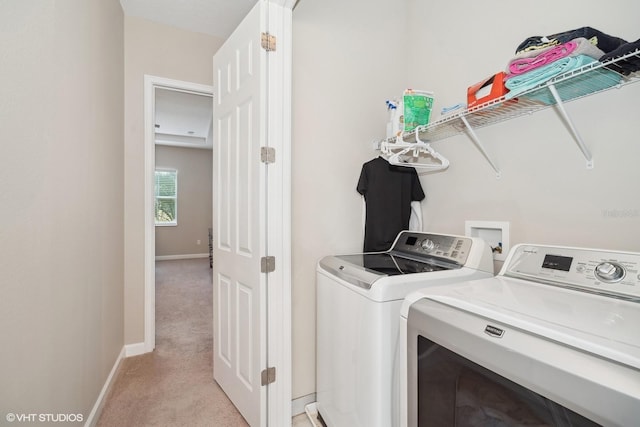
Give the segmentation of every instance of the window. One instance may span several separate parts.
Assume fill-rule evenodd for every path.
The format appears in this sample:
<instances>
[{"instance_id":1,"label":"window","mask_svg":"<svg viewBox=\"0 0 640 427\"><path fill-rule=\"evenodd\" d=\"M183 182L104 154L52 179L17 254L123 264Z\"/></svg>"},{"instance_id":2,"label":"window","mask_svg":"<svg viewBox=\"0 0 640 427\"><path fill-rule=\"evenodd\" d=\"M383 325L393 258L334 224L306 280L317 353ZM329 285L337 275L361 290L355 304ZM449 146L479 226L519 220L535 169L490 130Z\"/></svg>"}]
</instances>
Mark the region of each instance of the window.
<instances>
[{"instance_id":1,"label":"window","mask_svg":"<svg viewBox=\"0 0 640 427\"><path fill-rule=\"evenodd\" d=\"M177 170L156 169L155 174L155 225L177 225Z\"/></svg>"}]
</instances>

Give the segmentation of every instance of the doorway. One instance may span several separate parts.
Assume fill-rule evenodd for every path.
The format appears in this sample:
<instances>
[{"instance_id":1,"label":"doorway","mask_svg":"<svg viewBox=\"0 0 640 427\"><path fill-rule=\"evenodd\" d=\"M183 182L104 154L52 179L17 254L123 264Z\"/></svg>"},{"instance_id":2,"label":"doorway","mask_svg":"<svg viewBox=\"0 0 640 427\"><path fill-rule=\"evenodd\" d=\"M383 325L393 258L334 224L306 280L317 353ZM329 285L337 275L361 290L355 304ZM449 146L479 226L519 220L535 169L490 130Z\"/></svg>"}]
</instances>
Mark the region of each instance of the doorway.
<instances>
[{"instance_id":1,"label":"doorway","mask_svg":"<svg viewBox=\"0 0 640 427\"><path fill-rule=\"evenodd\" d=\"M157 90L172 91L183 94L212 97L214 89L210 86L153 76L145 75L144 84L144 103L145 167L145 257L144 280L145 307L144 320L144 352L152 352L155 346L155 259L156 254L155 217L155 184L156 156L156 116L155 111ZM195 139L182 139L182 144L194 143Z\"/></svg>"},{"instance_id":2,"label":"doorway","mask_svg":"<svg viewBox=\"0 0 640 427\"><path fill-rule=\"evenodd\" d=\"M155 257L156 261L201 258L207 258L209 254L209 231L212 226L212 187L213 107L212 96L156 87L155 92L155 205Z\"/></svg>"}]
</instances>

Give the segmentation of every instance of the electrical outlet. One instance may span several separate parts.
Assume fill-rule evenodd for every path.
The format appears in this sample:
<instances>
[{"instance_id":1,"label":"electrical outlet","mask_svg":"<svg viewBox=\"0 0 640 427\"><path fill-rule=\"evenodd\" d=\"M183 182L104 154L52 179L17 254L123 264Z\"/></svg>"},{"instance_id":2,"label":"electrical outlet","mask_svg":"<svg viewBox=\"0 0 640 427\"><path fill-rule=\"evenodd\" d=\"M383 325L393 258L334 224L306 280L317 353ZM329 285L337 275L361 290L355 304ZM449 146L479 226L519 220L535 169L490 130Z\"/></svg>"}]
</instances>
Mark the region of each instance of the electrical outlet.
<instances>
[{"instance_id":1,"label":"electrical outlet","mask_svg":"<svg viewBox=\"0 0 640 427\"><path fill-rule=\"evenodd\" d=\"M199 240L196 240L196 244L199 245L201 244L201 240L197 239Z\"/></svg>"}]
</instances>

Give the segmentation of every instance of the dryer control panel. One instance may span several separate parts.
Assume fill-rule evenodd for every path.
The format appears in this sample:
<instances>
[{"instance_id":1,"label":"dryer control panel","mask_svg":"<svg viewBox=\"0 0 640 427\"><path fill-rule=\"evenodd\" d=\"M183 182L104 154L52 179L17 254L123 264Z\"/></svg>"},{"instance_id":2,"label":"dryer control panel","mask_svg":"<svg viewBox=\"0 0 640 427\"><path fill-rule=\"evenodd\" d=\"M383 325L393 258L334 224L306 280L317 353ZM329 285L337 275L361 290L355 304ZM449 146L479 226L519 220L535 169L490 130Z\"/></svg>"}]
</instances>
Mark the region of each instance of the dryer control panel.
<instances>
[{"instance_id":1,"label":"dryer control panel","mask_svg":"<svg viewBox=\"0 0 640 427\"><path fill-rule=\"evenodd\" d=\"M423 259L438 258L461 265L465 265L472 248L472 239L466 237L417 232L403 231L397 237L391 250L393 252L400 252L406 255Z\"/></svg>"},{"instance_id":2,"label":"dryer control panel","mask_svg":"<svg viewBox=\"0 0 640 427\"><path fill-rule=\"evenodd\" d=\"M521 244L512 249L499 275L520 278L574 288L580 290L640 301L640 253L579 248L536 245Z\"/></svg>"}]
</instances>

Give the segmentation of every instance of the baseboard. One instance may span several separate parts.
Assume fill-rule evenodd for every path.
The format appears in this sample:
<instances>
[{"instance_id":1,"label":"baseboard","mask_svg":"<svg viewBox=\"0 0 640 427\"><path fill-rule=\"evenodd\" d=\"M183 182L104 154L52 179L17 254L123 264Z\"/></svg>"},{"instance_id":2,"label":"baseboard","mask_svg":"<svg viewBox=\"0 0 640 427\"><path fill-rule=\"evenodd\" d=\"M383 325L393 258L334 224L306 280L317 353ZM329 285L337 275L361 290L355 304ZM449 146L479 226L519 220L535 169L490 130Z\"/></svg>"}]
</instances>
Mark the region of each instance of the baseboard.
<instances>
[{"instance_id":1,"label":"baseboard","mask_svg":"<svg viewBox=\"0 0 640 427\"><path fill-rule=\"evenodd\" d=\"M121 362L125 356L125 347L123 347L115 362L97 399L84 425L86 427L93 427L96 425L103 408L106 398L116 376L121 364Z\"/></svg>"},{"instance_id":2,"label":"baseboard","mask_svg":"<svg viewBox=\"0 0 640 427\"><path fill-rule=\"evenodd\" d=\"M125 345L124 349L125 353L125 357L130 357L139 355L144 354L148 352L146 349L145 344L143 341L142 343L138 343Z\"/></svg>"},{"instance_id":3,"label":"baseboard","mask_svg":"<svg viewBox=\"0 0 640 427\"><path fill-rule=\"evenodd\" d=\"M316 393L312 393L292 400L292 416L296 416L301 414L305 412L305 407L310 404L316 402Z\"/></svg>"},{"instance_id":4,"label":"baseboard","mask_svg":"<svg viewBox=\"0 0 640 427\"><path fill-rule=\"evenodd\" d=\"M156 256L155 259L156 261L171 260L191 259L200 258L208 258L210 254L206 253L203 253L199 254L188 254L176 255Z\"/></svg>"}]
</instances>

